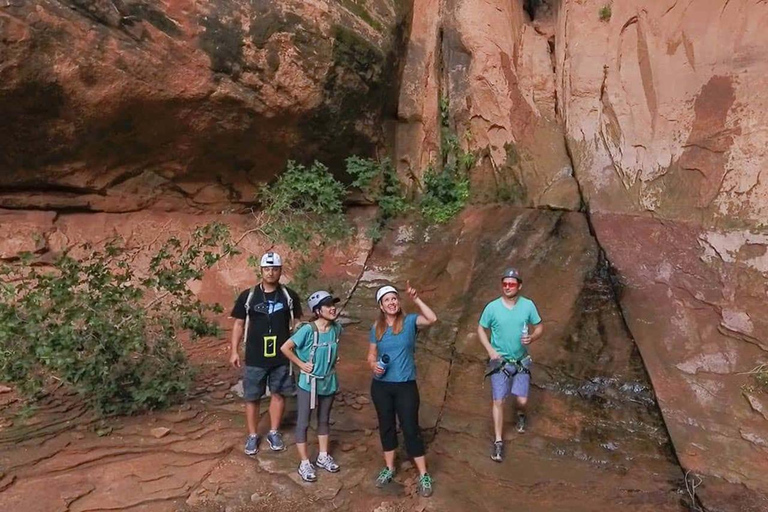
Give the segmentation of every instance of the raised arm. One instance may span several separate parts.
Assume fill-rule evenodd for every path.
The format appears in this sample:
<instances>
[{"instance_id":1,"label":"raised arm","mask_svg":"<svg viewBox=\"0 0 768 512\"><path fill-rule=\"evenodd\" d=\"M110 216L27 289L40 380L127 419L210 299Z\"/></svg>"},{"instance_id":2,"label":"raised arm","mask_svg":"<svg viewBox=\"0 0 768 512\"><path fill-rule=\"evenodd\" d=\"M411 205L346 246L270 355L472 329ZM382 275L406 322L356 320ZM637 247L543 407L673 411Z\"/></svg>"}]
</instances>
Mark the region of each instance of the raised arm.
<instances>
[{"instance_id":1,"label":"raised arm","mask_svg":"<svg viewBox=\"0 0 768 512\"><path fill-rule=\"evenodd\" d=\"M406 281L406 292L411 298L418 308L420 312L417 318L416 326L428 326L434 324L437 320L437 316L431 308L424 303L424 301L419 298L418 293L410 284L410 281Z\"/></svg>"}]
</instances>

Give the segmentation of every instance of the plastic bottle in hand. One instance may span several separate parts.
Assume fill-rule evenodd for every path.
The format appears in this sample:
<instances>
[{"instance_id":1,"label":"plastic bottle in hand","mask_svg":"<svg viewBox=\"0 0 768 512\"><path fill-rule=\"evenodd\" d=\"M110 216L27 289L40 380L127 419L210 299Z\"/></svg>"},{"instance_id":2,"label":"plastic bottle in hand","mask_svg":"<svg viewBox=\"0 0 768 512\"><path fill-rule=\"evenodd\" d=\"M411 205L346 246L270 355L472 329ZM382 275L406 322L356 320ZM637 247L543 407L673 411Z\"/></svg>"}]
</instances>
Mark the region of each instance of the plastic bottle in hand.
<instances>
[{"instance_id":1,"label":"plastic bottle in hand","mask_svg":"<svg viewBox=\"0 0 768 512\"><path fill-rule=\"evenodd\" d=\"M384 372L385 373L390 360L390 358L387 354L383 354L385 355L382 355L377 363L377 367L381 369L383 373L377 376L379 378L384 375Z\"/></svg>"},{"instance_id":2,"label":"plastic bottle in hand","mask_svg":"<svg viewBox=\"0 0 768 512\"><path fill-rule=\"evenodd\" d=\"M522 329L521 339L527 337L529 333L529 328L527 323L525 323Z\"/></svg>"}]
</instances>

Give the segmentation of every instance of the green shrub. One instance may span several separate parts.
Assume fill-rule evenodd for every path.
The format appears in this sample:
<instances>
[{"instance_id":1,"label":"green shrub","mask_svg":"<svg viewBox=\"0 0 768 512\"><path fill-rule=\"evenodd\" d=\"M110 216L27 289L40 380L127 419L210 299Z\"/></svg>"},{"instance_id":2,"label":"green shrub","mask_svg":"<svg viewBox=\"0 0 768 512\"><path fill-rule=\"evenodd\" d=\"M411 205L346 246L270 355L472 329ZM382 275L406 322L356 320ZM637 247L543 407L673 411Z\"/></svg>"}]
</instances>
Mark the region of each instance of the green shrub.
<instances>
[{"instance_id":1,"label":"green shrub","mask_svg":"<svg viewBox=\"0 0 768 512\"><path fill-rule=\"evenodd\" d=\"M335 178L322 163L316 161L309 167L289 161L285 172L273 183L264 187L260 190L258 198L267 217L262 230L276 242L281 242L296 250L306 250L312 241L341 240L350 233L350 227L344 215L343 199L346 193L346 187Z\"/></svg>"},{"instance_id":2,"label":"green shrub","mask_svg":"<svg viewBox=\"0 0 768 512\"><path fill-rule=\"evenodd\" d=\"M310 285L318 276L320 268L320 262L318 259L300 258L299 263L297 266L291 283L293 287L301 297L308 297L312 290L310 290Z\"/></svg>"},{"instance_id":3,"label":"green shrub","mask_svg":"<svg viewBox=\"0 0 768 512\"><path fill-rule=\"evenodd\" d=\"M750 372L754 381L755 385L761 390L768 393L768 363L764 363L759 365Z\"/></svg>"},{"instance_id":4,"label":"green shrub","mask_svg":"<svg viewBox=\"0 0 768 512\"><path fill-rule=\"evenodd\" d=\"M468 201L470 188L469 172L474 166L476 162L476 155L462 148L459 138L452 130L449 123L449 105L447 99L441 98L439 102L441 126L441 165L438 170L432 165L424 172L422 196L419 203L422 214L429 222L438 223L444 223L450 220L462 210Z\"/></svg>"},{"instance_id":5,"label":"green shrub","mask_svg":"<svg viewBox=\"0 0 768 512\"><path fill-rule=\"evenodd\" d=\"M612 11L611 6L610 4L606 4L599 9L599 19L602 21L606 22L610 20L612 15Z\"/></svg>"},{"instance_id":6,"label":"green shrub","mask_svg":"<svg viewBox=\"0 0 768 512\"><path fill-rule=\"evenodd\" d=\"M390 159L386 158L380 161L353 156L346 159L346 171L353 179L351 186L359 188L368 199L379 205L380 225L388 220L404 213L408 210L409 206L398 177Z\"/></svg>"},{"instance_id":7,"label":"green shrub","mask_svg":"<svg viewBox=\"0 0 768 512\"><path fill-rule=\"evenodd\" d=\"M435 171L431 167L424 173L423 180L424 188L420 203L421 212L428 221L439 224L447 222L460 212L464 207L469 197L469 178L465 175L461 175L453 169L444 169L440 171Z\"/></svg>"},{"instance_id":8,"label":"green shrub","mask_svg":"<svg viewBox=\"0 0 768 512\"><path fill-rule=\"evenodd\" d=\"M102 251L83 246L88 254L80 260L64 253L48 268L29 254L24 254L16 265L4 264L0 272L0 380L15 383L23 393L34 396L43 390L47 382L56 381L76 391L91 409L105 415L130 413L163 407L184 396L194 376L176 336L185 329L195 336L218 335L218 326L207 318L208 312L221 313L221 306L202 303L188 288L187 281L201 278L205 270L236 250L230 245L226 226L213 224L195 231L187 244L175 238L169 239L151 259L148 278L135 275L132 264L133 252L119 246L118 239L108 243Z\"/></svg>"}]
</instances>

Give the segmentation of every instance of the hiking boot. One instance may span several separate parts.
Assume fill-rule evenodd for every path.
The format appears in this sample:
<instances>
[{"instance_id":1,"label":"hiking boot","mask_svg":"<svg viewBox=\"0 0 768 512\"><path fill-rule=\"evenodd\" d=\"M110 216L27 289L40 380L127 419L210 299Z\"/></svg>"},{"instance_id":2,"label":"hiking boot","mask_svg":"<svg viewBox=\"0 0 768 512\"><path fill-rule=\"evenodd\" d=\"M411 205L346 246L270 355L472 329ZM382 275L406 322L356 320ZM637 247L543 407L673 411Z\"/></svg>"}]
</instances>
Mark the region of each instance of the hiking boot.
<instances>
[{"instance_id":1,"label":"hiking boot","mask_svg":"<svg viewBox=\"0 0 768 512\"><path fill-rule=\"evenodd\" d=\"M258 450L259 438L257 434L252 434L248 436L245 446L244 453L249 456L252 456L258 453L259 449Z\"/></svg>"},{"instance_id":2,"label":"hiking boot","mask_svg":"<svg viewBox=\"0 0 768 512\"><path fill-rule=\"evenodd\" d=\"M429 497L433 494L432 479L429 474L423 474L419 479L417 487L417 491L420 496L425 497Z\"/></svg>"},{"instance_id":3,"label":"hiking boot","mask_svg":"<svg viewBox=\"0 0 768 512\"><path fill-rule=\"evenodd\" d=\"M302 461L299 466L297 471L303 481L308 482L315 482L317 479L315 469L311 462L307 461Z\"/></svg>"},{"instance_id":4,"label":"hiking boot","mask_svg":"<svg viewBox=\"0 0 768 512\"><path fill-rule=\"evenodd\" d=\"M316 461L316 466L324 469L332 473L338 472L340 469L340 467L333 458L331 455L327 455L324 457L318 457Z\"/></svg>"},{"instance_id":5,"label":"hiking boot","mask_svg":"<svg viewBox=\"0 0 768 512\"><path fill-rule=\"evenodd\" d=\"M518 414L517 419L516 429L518 433L524 433L526 428L526 415L524 414Z\"/></svg>"},{"instance_id":6,"label":"hiking boot","mask_svg":"<svg viewBox=\"0 0 768 512\"><path fill-rule=\"evenodd\" d=\"M386 467L381 470L376 480L376 484L375 484L377 488L382 488L389 484L393 479L395 474L394 471Z\"/></svg>"},{"instance_id":7,"label":"hiking boot","mask_svg":"<svg viewBox=\"0 0 768 512\"><path fill-rule=\"evenodd\" d=\"M495 441L493 445L491 459L496 462L503 462L503 441Z\"/></svg>"},{"instance_id":8,"label":"hiking boot","mask_svg":"<svg viewBox=\"0 0 768 512\"><path fill-rule=\"evenodd\" d=\"M269 432L267 436L267 440L272 451L281 451L285 450L285 446L282 438L282 434L278 431L273 432Z\"/></svg>"}]
</instances>

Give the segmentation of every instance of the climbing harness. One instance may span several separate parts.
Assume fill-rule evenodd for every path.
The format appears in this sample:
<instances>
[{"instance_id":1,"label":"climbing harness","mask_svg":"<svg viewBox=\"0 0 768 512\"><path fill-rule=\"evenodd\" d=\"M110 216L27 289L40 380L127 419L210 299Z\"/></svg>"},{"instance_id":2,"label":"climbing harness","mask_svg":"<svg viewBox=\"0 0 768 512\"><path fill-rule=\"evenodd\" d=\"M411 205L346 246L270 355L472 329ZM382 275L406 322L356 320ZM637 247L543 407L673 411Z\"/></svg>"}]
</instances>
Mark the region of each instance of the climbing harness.
<instances>
[{"instance_id":1,"label":"climbing harness","mask_svg":"<svg viewBox=\"0 0 768 512\"><path fill-rule=\"evenodd\" d=\"M530 355L526 355L519 359L512 359L502 358L490 360L487 365L483 381L487 378L494 374L501 372L508 378L512 378L516 374L520 373L530 375L531 373L529 367L532 360ZM510 365L514 367L514 371L511 371L506 367Z\"/></svg>"}]
</instances>

